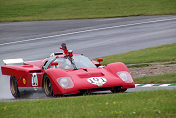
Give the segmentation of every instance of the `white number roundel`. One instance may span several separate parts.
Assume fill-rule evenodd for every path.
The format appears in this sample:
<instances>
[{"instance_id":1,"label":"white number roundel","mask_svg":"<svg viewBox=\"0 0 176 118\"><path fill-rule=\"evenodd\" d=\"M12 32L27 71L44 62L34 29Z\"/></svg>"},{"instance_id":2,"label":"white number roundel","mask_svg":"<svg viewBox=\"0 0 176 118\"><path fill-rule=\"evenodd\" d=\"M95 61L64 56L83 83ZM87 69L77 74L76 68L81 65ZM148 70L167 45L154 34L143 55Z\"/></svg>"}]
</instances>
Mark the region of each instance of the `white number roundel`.
<instances>
[{"instance_id":1,"label":"white number roundel","mask_svg":"<svg viewBox=\"0 0 176 118\"><path fill-rule=\"evenodd\" d=\"M92 84L94 84L100 86L101 86L107 82L107 80L105 78L101 77L91 77L93 78L88 78L88 82Z\"/></svg>"}]
</instances>

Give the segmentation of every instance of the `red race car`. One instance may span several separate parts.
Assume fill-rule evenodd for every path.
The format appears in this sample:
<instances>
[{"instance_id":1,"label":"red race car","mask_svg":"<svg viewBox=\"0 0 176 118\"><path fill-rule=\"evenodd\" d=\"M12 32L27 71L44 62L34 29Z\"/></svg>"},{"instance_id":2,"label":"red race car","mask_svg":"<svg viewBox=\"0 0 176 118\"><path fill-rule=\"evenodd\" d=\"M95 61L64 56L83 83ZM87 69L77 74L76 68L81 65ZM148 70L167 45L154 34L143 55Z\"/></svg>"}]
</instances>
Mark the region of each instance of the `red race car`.
<instances>
[{"instance_id":1,"label":"red race car","mask_svg":"<svg viewBox=\"0 0 176 118\"><path fill-rule=\"evenodd\" d=\"M92 60L80 54L73 54L71 50L67 50L66 44L64 42L61 46L64 53L54 53L44 60L40 60L28 62L23 62L23 59L11 59L3 60L5 65L1 66L2 74L5 75L10 75L10 87L12 95L16 98L20 97L20 93L19 88L40 88L42 87L44 91L47 96L61 95L70 94L81 93L85 93L94 91L98 91L111 90L113 93L126 91L129 88L134 88L135 86L131 75L127 67L123 63L119 62L108 64L107 66L103 66L99 63L104 60L102 58L97 59L98 62Z\"/></svg>"}]
</instances>

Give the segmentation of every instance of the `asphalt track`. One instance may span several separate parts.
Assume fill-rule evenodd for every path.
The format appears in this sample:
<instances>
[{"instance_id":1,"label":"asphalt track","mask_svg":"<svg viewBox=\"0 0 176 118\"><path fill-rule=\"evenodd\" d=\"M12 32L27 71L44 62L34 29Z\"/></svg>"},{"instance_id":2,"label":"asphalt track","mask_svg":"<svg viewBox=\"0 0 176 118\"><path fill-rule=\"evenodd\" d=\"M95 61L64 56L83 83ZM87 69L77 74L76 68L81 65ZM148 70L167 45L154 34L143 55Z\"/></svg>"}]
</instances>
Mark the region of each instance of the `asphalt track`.
<instances>
[{"instance_id":1,"label":"asphalt track","mask_svg":"<svg viewBox=\"0 0 176 118\"><path fill-rule=\"evenodd\" d=\"M17 58L22 58L27 61L42 59L50 55L50 53L59 51L59 45L63 42L67 43L69 49L71 49L76 53L81 53L92 58L104 56L126 52L156 46L167 44L176 43L176 15L166 15L162 16L149 16L129 17L119 18L97 19L75 20L46 21L22 22L4 23L0 23L0 65L3 65L2 59ZM9 85L9 81L8 77L0 75L0 99L13 99L12 94L11 96ZM154 87L144 88L140 87L136 87L137 88L128 91L149 90ZM161 87L167 89L175 89L176 87ZM29 98L35 98L39 94L37 93ZM44 97L41 94L40 97Z\"/></svg>"}]
</instances>

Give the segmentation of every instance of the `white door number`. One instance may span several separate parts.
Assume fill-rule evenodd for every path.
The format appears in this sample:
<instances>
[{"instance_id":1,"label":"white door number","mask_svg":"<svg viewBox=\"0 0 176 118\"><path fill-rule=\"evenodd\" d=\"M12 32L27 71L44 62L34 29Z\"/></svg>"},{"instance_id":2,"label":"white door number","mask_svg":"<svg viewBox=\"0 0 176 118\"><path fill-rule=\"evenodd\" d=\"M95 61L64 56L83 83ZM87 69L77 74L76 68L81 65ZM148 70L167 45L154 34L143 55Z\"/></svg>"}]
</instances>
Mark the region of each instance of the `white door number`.
<instances>
[{"instance_id":1,"label":"white door number","mask_svg":"<svg viewBox=\"0 0 176 118\"><path fill-rule=\"evenodd\" d=\"M107 80L105 78L101 77L91 77L93 78L88 78L88 82L96 85L101 86L107 82Z\"/></svg>"},{"instance_id":2,"label":"white door number","mask_svg":"<svg viewBox=\"0 0 176 118\"><path fill-rule=\"evenodd\" d=\"M32 86L38 86L38 82L37 73L33 73L32 76Z\"/></svg>"}]
</instances>

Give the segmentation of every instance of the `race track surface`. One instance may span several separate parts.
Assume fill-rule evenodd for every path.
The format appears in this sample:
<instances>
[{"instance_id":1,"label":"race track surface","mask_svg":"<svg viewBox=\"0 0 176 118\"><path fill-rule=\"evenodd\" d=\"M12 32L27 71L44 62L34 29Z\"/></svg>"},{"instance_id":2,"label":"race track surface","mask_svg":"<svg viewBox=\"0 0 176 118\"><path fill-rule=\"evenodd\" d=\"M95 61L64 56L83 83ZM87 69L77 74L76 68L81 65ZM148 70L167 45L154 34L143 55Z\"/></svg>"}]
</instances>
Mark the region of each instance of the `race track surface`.
<instances>
[{"instance_id":1,"label":"race track surface","mask_svg":"<svg viewBox=\"0 0 176 118\"><path fill-rule=\"evenodd\" d=\"M167 44L176 43L176 15L165 15L163 16L149 16L129 17L119 18L97 19L75 20L46 21L22 22L4 23L0 23L0 65L3 65L3 59L16 58L22 58L26 61L36 60L43 59L49 55L53 52L59 51L60 44L64 42L67 43L67 47L72 50L76 53L80 53L92 58L99 57L131 51L156 46ZM0 99L13 99L10 92L9 85L9 79L5 79L8 77L0 75Z\"/></svg>"}]
</instances>

